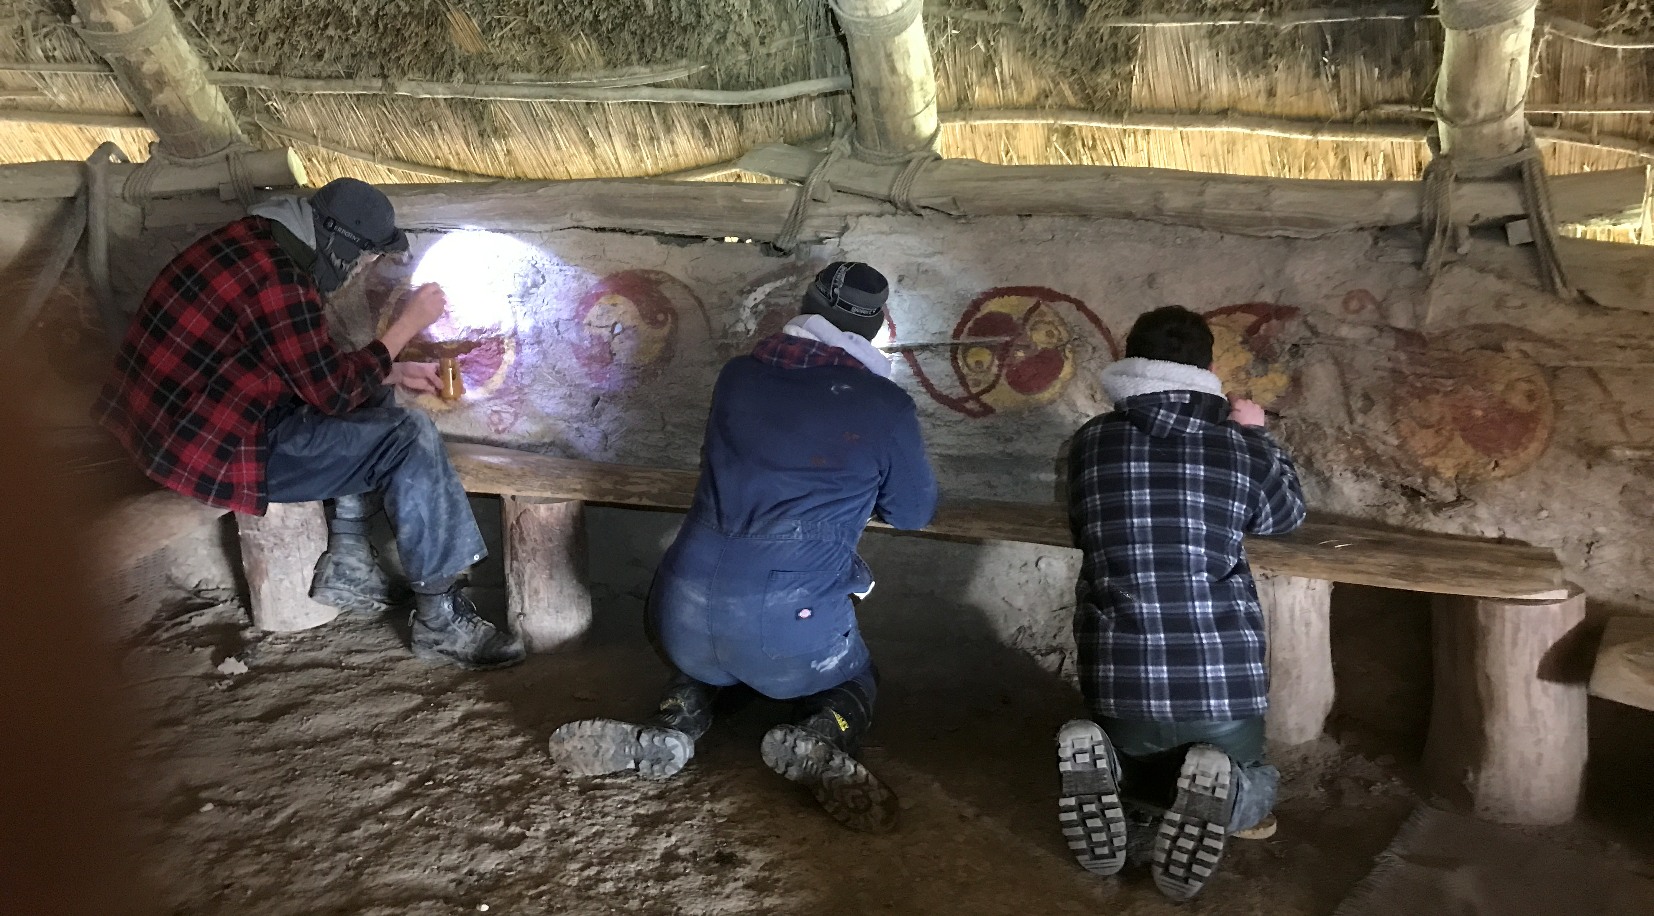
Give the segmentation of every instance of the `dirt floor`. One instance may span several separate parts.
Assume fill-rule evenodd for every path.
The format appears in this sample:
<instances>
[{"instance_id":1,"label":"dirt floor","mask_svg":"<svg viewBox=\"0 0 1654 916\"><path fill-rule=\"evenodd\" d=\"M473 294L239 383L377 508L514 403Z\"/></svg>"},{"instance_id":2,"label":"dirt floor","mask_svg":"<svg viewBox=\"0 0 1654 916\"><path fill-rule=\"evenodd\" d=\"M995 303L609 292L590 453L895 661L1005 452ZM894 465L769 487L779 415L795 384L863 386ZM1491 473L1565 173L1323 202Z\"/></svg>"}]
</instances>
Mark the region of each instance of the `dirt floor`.
<instances>
[{"instance_id":1,"label":"dirt floor","mask_svg":"<svg viewBox=\"0 0 1654 916\"><path fill-rule=\"evenodd\" d=\"M139 744L141 831L165 911L181 914L456 914L460 913L697 914L1329 913L1361 878L1418 801L1412 783L1423 718L1395 711L1418 708L1428 684L1376 689L1418 659L1420 609L1390 607L1377 592L1337 613L1335 652L1348 657L1361 644L1383 647L1339 668L1344 700L1330 728L1341 737L1278 757L1284 773L1279 834L1272 840L1234 843L1217 878L1197 901L1180 907L1163 900L1143 872L1108 881L1086 874L1069 859L1054 823L1053 734L1079 707L1078 693L1016 651L994 646L874 641L885 677L879 719L865 759L902 797L902 823L892 836L849 834L824 817L807 794L771 773L757 757L761 733L789 713L784 705L752 701L715 727L684 774L671 782L571 777L550 763L544 743L554 727L575 717L645 715L663 678L631 606L611 611L588 647L500 672L473 675L410 658L395 621L345 618L305 633L260 635L235 599L215 591L189 601L174 592L152 615L136 601L127 611L148 616L128 643L125 674L148 730ZM1549 833L1648 873L1653 834L1645 796L1637 807Z\"/></svg>"}]
</instances>

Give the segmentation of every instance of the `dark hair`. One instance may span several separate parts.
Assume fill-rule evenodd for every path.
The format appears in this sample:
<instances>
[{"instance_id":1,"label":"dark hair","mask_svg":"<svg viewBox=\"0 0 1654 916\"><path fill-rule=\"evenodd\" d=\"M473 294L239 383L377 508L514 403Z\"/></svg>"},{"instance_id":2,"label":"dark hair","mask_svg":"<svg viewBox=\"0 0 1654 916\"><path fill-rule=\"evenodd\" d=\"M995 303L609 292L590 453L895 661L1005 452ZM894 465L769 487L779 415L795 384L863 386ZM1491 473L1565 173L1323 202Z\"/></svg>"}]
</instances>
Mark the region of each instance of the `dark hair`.
<instances>
[{"instance_id":1,"label":"dark hair","mask_svg":"<svg viewBox=\"0 0 1654 916\"><path fill-rule=\"evenodd\" d=\"M1212 363L1213 337L1204 317L1184 307L1172 305L1155 309L1139 316L1126 338L1125 357L1138 357L1179 363L1205 369Z\"/></svg>"}]
</instances>

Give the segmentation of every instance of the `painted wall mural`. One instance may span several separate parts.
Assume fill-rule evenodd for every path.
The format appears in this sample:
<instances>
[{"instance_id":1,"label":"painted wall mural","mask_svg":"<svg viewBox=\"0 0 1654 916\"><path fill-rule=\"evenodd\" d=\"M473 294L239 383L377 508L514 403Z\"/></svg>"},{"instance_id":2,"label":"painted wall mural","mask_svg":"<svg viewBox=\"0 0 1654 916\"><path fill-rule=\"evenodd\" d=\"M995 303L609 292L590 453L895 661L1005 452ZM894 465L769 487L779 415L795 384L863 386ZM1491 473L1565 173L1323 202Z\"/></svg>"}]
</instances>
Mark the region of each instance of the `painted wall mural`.
<instances>
[{"instance_id":1,"label":"painted wall mural","mask_svg":"<svg viewBox=\"0 0 1654 916\"><path fill-rule=\"evenodd\" d=\"M1214 371L1223 382L1226 392L1251 399L1267 408L1283 406L1295 392L1296 376L1287 359L1289 346L1307 332L1300 308L1263 302L1229 305L1203 313L1214 336Z\"/></svg>"},{"instance_id":2,"label":"painted wall mural","mask_svg":"<svg viewBox=\"0 0 1654 916\"><path fill-rule=\"evenodd\" d=\"M948 340L935 342L900 342L900 328L892 321L897 347L923 391L935 402L961 415L978 419L998 413L1015 412L1051 403L1060 397L1075 374L1076 364L1090 364L1087 354L1099 349L1109 359L1118 359L1119 348L1111 332L1085 303L1073 296L1042 286L993 287L974 298L964 310ZM947 352L953 383L949 392L931 378L938 362L931 355L939 350Z\"/></svg>"},{"instance_id":3,"label":"painted wall mural","mask_svg":"<svg viewBox=\"0 0 1654 916\"><path fill-rule=\"evenodd\" d=\"M561 250L494 233L467 231L425 238L411 265L370 275L365 283L373 328L384 328L399 294L418 282L439 281L449 291L450 313L408 351L415 358L457 357L468 394L457 403L422 396L417 403L458 434L563 447L570 453L610 459L640 452L688 461L716 368L797 314L803 290L826 258L778 261L746 246L673 248L645 238L601 244L589 251ZM1512 477L1531 467L1546 450L1556 419L1546 374L1528 360L1499 350L1497 329L1477 337L1431 337L1394 327L1386 299L1363 285L1332 293L1316 311L1318 319L1364 329L1365 337L1341 339L1310 327L1305 308L1273 301L1242 301L1203 312L1214 333L1214 367L1226 390L1309 421L1400 476L1453 484ZM926 277L922 286L893 266L896 289L883 342L910 372L896 375L913 393L968 421L1006 419L1033 444L1105 407L1094 373L1123 354L1123 330L1156 298L1106 286L1108 301L1100 305L1051 285L995 285L974 293L949 293L948 277ZM932 429L939 455L972 453L972 426L939 422Z\"/></svg>"},{"instance_id":4,"label":"painted wall mural","mask_svg":"<svg viewBox=\"0 0 1654 916\"><path fill-rule=\"evenodd\" d=\"M759 340L779 332L787 321L799 314L805 290L819 271L827 266L826 260L814 259L788 263L777 269L765 272L743 285L731 324L726 357L747 351Z\"/></svg>"},{"instance_id":5,"label":"painted wall mural","mask_svg":"<svg viewBox=\"0 0 1654 916\"><path fill-rule=\"evenodd\" d=\"M595 389L617 392L657 377L675 357L679 346L680 326L686 321L697 321L707 337L711 336L710 320L704 303L689 285L671 274L657 270L625 270L602 277L580 296L572 311L574 331L568 338L573 357Z\"/></svg>"},{"instance_id":6,"label":"painted wall mural","mask_svg":"<svg viewBox=\"0 0 1654 916\"><path fill-rule=\"evenodd\" d=\"M456 358L466 395L452 403L430 394L415 398L416 405L437 415L479 406L486 415L488 428L497 434L507 431L520 415L521 386L509 383L524 347L523 301L547 283L546 258L531 246L498 234L472 231L445 234L413 263L378 270L365 277L364 298L374 326L381 333L395 317L394 312L404 293L422 283L433 282L442 285L449 302L446 314L403 351L406 359L432 361L444 357Z\"/></svg>"},{"instance_id":7,"label":"painted wall mural","mask_svg":"<svg viewBox=\"0 0 1654 916\"><path fill-rule=\"evenodd\" d=\"M875 263L893 282L890 331L897 381L918 401L934 465L948 491L1007 501L1050 499L1062 440L1108 403L1096 373L1123 351L1124 335L1138 313L1174 301L1204 310L1214 329L1216 367L1227 388L1268 406L1325 511L1463 533L1488 532L1553 544L1594 560L1585 572L1623 596L1646 593L1646 540L1624 535L1626 505L1646 505L1648 466L1605 455L1606 447L1645 447L1651 416L1639 399L1651 370L1628 367L1640 332L1608 310L1554 301L1505 276L1454 269L1425 284L1405 244L1359 233L1312 241L1250 239L1140 224L1057 219L895 222L860 222L846 237L785 258L760 246L578 230L495 236L485 244L449 241L471 233L416 233L413 265L368 284L378 289L359 346L383 320L384 301L437 261L457 308L430 343L456 347L469 394L457 404L420 400L448 436L602 461L691 468L696 462L717 367L796 315L808 279L827 261L851 257ZM1447 333L1482 323L1485 334Z\"/></svg>"},{"instance_id":8,"label":"painted wall mural","mask_svg":"<svg viewBox=\"0 0 1654 916\"><path fill-rule=\"evenodd\" d=\"M1389 375L1391 407L1398 441L1407 457L1423 472L1462 484L1513 477L1531 468L1548 448L1556 423L1554 400L1546 373L1529 359L1494 349L1464 346L1466 332L1475 333L1475 328L1431 338L1421 346L1405 350Z\"/></svg>"}]
</instances>

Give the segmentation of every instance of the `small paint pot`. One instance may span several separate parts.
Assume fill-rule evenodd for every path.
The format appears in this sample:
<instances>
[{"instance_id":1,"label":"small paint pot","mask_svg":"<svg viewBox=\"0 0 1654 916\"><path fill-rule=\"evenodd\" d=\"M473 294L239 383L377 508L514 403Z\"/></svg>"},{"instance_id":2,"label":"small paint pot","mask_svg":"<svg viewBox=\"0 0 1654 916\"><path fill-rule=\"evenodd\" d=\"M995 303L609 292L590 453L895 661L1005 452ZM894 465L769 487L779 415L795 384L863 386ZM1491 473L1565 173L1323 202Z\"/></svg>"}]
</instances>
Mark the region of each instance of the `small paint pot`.
<instances>
[{"instance_id":1,"label":"small paint pot","mask_svg":"<svg viewBox=\"0 0 1654 916\"><path fill-rule=\"evenodd\" d=\"M452 401L460 399L464 394L464 386L455 357L442 357L439 361L439 372L441 383L441 396L443 400Z\"/></svg>"}]
</instances>

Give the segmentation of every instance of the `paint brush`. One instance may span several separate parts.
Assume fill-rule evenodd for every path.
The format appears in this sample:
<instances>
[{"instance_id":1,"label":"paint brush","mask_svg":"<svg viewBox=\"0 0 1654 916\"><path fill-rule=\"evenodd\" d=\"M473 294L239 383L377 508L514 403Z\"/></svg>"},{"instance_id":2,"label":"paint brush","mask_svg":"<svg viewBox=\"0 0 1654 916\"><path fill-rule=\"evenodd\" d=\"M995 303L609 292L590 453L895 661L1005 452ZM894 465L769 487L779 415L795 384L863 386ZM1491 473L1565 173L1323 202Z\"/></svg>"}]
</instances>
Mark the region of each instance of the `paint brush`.
<instances>
[{"instance_id":1,"label":"paint brush","mask_svg":"<svg viewBox=\"0 0 1654 916\"><path fill-rule=\"evenodd\" d=\"M1003 344L1016 338L1006 336L993 337L967 338L957 340L893 343L876 345L876 348L885 351L912 351L930 349L947 349L968 346Z\"/></svg>"}]
</instances>

